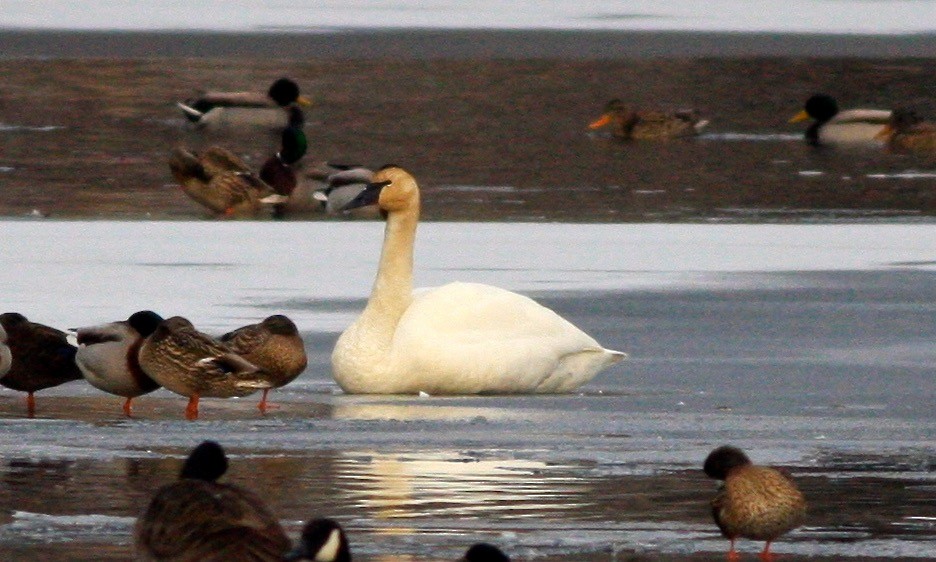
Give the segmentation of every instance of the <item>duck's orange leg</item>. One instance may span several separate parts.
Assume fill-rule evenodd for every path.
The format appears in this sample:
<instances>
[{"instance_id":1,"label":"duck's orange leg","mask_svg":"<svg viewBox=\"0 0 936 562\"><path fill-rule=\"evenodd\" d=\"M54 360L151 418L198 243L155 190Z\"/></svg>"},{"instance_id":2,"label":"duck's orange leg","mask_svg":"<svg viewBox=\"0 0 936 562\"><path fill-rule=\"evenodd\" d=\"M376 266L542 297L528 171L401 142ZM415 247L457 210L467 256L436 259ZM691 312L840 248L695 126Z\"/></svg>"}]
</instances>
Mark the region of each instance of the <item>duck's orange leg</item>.
<instances>
[{"instance_id":1,"label":"duck's orange leg","mask_svg":"<svg viewBox=\"0 0 936 562\"><path fill-rule=\"evenodd\" d=\"M735 549L735 539L731 537L730 542L730 547L729 551L727 555L727 559L732 562L740 561L741 557L740 555Z\"/></svg>"},{"instance_id":2,"label":"duck's orange leg","mask_svg":"<svg viewBox=\"0 0 936 562\"><path fill-rule=\"evenodd\" d=\"M765 562L770 562L774 560L774 556L769 550L771 541L767 540L764 549L759 555L760 559Z\"/></svg>"},{"instance_id":3,"label":"duck's orange leg","mask_svg":"<svg viewBox=\"0 0 936 562\"><path fill-rule=\"evenodd\" d=\"M123 405L123 412L125 413L126 417L132 417L132 397L128 397L125 401Z\"/></svg>"},{"instance_id":4,"label":"duck's orange leg","mask_svg":"<svg viewBox=\"0 0 936 562\"><path fill-rule=\"evenodd\" d=\"M35 417L36 404L35 403L34 393L31 391L27 393L27 398L26 402L27 408L27 415L30 419Z\"/></svg>"},{"instance_id":5,"label":"duck's orange leg","mask_svg":"<svg viewBox=\"0 0 936 562\"><path fill-rule=\"evenodd\" d=\"M192 420L196 420L198 417L198 413L199 395L196 393L191 396L188 403L186 410L186 419L191 421Z\"/></svg>"},{"instance_id":6,"label":"duck's orange leg","mask_svg":"<svg viewBox=\"0 0 936 562\"><path fill-rule=\"evenodd\" d=\"M266 414L268 407L267 396L270 389L266 388L268 389L263 389L263 393L262 398L258 406L259 411L263 414Z\"/></svg>"}]
</instances>

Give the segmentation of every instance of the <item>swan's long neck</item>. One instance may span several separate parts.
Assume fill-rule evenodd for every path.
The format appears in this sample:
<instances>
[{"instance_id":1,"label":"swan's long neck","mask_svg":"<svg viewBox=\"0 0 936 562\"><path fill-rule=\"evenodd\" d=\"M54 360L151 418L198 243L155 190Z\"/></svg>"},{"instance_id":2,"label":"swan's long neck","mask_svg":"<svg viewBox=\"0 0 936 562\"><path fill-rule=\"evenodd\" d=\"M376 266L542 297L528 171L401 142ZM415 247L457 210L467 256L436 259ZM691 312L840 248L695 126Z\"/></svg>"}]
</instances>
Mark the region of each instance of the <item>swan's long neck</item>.
<instances>
[{"instance_id":1,"label":"swan's long neck","mask_svg":"<svg viewBox=\"0 0 936 562\"><path fill-rule=\"evenodd\" d=\"M361 321L368 323L386 340L381 342L373 341L373 345L388 345L399 319L411 303L413 287L413 267L415 235L419 216L419 208L417 204L409 210L392 213L387 218L384 241L376 279L367 305L361 316Z\"/></svg>"}]
</instances>

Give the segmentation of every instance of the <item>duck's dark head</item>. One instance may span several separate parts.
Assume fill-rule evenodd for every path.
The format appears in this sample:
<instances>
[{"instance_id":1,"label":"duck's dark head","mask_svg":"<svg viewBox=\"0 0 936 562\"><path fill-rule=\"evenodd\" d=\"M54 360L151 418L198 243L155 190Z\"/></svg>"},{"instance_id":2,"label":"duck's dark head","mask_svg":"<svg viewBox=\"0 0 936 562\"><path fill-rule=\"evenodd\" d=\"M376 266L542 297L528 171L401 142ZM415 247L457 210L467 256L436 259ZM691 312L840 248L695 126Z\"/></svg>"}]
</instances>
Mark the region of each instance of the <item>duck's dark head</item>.
<instances>
[{"instance_id":1,"label":"duck's dark head","mask_svg":"<svg viewBox=\"0 0 936 562\"><path fill-rule=\"evenodd\" d=\"M272 315L263 320L262 325L273 334L287 336L293 336L298 334L298 330L293 321L284 315Z\"/></svg>"},{"instance_id":2,"label":"duck's dark head","mask_svg":"<svg viewBox=\"0 0 936 562\"><path fill-rule=\"evenodd\" d=\"M815 94L806 101L802 110L788 121L794 123L805 121L811 118L821 124L830 121L839 111L836 100L827 94Z\"/></svg>"},{"instance_id":3,"label":"duck's dark head","mask_svg":"<svg viewBox=\"0 0 936 562\"><path fill-rule=\"evenodd\" d=\"M750 465L751 462L744 452L735 447L726 445L717 448L710 453L705 460L703 469L706 475L713 479L724 480L732 469L742 466Z\"/></svg>"},{"instance_id":4,"label":"duck's dark head","mask_svg":"<svg viewBox=\"0 0 936 562\"><path fill-rule=\"evenodd\" d=\"M299 541L295 548L283 558L288 561L305 560L320 562L351 562L350 550L346 536L341 526L336 521L325 518L311 520L304 527Z\"/></svg>"},{"instance_id":5,"label":"duck's dark head","mask_svg":"<svg viewBox=\"0 0 936 562\"><path fill-rule=\"evenodd\" d=\"M499 548L488 543L477 543L470 547L462 558L460 562L510 562L510 558Z\"/></svg>"},{"instance_id":6,"label":"duck's dark head","mask_svg":"<svg viewBox=\"0 0 936 562\"><path fill-rule=\"evenodd\" d=\"M228 461L223 449L219 444L213 441L204 441L194 449L186 460L180 473L180 478L201 480L208 482L214 482L224 474L228 467Z\"/></svg>"},{"instance_id":7,"label":"duck's dark head","mask_svg":"<svg viewBox=\"0 0 936 562\"><path fill-rule=\"evenodd\" d=\"M141 336L146 337L153 333L159 325L164 319L156 313L148 310L136 312L129 317L128 322L132 328L138 332Z\"/></svg>"},{"instance_id":8,"label":"duck's dark head","mask_svg":"<svg viewBox=\"0 0 936 562\"><path fill-rule=\"evenodd\" d=\"M300 90L298 84L289 78L280 78L273 83L270 87L267 94L277 105L285 107L293 103L297 103L301 105L311 105L310 100L300 95Z\"/></svg>"}]
</instances>

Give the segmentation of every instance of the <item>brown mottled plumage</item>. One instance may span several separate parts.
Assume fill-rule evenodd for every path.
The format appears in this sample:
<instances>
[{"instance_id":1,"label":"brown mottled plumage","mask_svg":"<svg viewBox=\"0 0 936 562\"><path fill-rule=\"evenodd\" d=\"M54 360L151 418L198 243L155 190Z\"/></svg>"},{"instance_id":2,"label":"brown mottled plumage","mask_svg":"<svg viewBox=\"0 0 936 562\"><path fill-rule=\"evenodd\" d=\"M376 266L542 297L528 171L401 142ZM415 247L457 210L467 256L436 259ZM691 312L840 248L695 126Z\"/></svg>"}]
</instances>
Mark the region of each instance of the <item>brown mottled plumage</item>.
<instances>
[{"instance_id":1,"label":"brown mottled plumage","mask_svg":"<svg viewBox=\"0 0 936 562\"><path fill-rule=\"evenodd\" d=\"M893 111L890 121L879 134L878 138L884 139L892 150L922 154L936 155L936 123L926 122L913 111L906 109L898 109Z\"/></svg>"},{"instance_id":2,"label":"brown mottled plumage","mask_svg":"<svg viewBox=\"0 0 936 562\"><path fill-rule=\"evenodd\" d=\"M215 339L196 330L187 319L177 316L164 320L144 341L139 350L139 362L143 371L159 384L176 393L191 398L185 414L188 419L196 419L198 415L198 404L200 397L241 397L271 386L259 374L259 368L234 352L226 345Z\"/></svg>"},{"instance_id":3,"label":"brown mottled plumage","mask_svg":"<svg viewBox=\"0 0 936 562\"><path fill-rule=\"evenodd\" d=\"M263 203L276 194L273 188L249 170L239 158L225 149L213 145L201 154L197 154L180 147L173 148L168 162L173 176L188 196L217 215L228 216L252 216L260 212ZM281 202L278 197L273 202Z\"/></svg>"},{"instance_id":4,"label":"brown mottled plumage","mask_svg":"<svg viewBox=\"0 0 936 562\"><path fill-rule=\"evenodd\" d=\"M160 489L138 520L135 529L135 561L193 562L259 562L283 560L290 547L290 542L278 520L255 493L235 485L218 483L217 479L227 471L227 460L223 450L217 443L207 441L195 448L186 461L179 480Z\"/></svg>"},{"instance_id":5,"label":"brown mottled plumage","mask_svg":"<svg viewBox=\"0 0 936 562\"><path fill-rule=\"evenodd\" d=\"M760 556L764 561L773 559L769 549L771 542L801 524L806 514L806 500L790 478L774 468L754 465L741 450L730 446L722 446L711 452L704 462L704 472L711 478L725 481L712 502L712 514L723 535L731 541L728 557L732 561L739 558L734 546L737 537L767 541Z\"/></svg>"},{"instance_id":6,"label":"brown mottled plumage","mask_svg":"<svg viewBox=\"0 0 936 562\"><path fill-rule=\"evenodd\" d=\"M284 315L272 315L259 323L245 326L221 336L221 341L228 345L233 352L243 357L261 369L260 377L269 382L271 386L263 390L263 397L258 406L261 412L265 412L267 407L267 395L270 389L282 387L297 378L306 368L307 360L303 341L295 324Z\"/></svg>"},{"instance_id":7,"label":"brown mottled plumage","mask_svg":"<svg viewBox=\"0 0 936 562\"><path fill-rule=\"evenodd\" d=\"M0 377L0 385L19 391L27 392L27 413L29 417L35 416L35 405L34 392L83 378L74 360L77 348L67 342L66 332L41 324L30 322L23 314L9 312L0 315L0 324L6 332L6 344L9 348L12 361L7 372Z\"/></svg>"},{"instance_id":8,"label":"brown mottled plumage","mask_svg":"<svg viewBox=\"0 0 936 562\"><path fill-rule=\"evenodd\" d=\"M611 124L611 133L613 137L624 140L635 139L662 139L696 135L709 122L699 118L695 111L689 110L670 112L636 110L628 107L619 99L613 99L606 105L604 114L600 118L589 125L589 129L597 129Z\"/></svg>"}]
</instances>

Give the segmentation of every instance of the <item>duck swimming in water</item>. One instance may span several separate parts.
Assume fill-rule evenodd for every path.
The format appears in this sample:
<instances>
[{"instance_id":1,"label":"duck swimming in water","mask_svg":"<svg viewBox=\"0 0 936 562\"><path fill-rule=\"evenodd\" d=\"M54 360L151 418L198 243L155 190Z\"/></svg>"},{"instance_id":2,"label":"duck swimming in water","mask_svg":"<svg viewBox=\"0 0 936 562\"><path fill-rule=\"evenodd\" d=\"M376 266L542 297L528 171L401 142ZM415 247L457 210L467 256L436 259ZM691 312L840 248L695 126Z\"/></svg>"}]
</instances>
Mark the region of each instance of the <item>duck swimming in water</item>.
<instances>
[{"instance_id":1,"label":"duck swimming in water","mask_svg":"<svg viewBox=\"0 0 936 562\"><path fill-rule=\"evenodd\" d=\"M638 110L628 107L621 99L613 99L607 103L603 116L589 124L589 128L594 130L611 125L611 134L614 138L622 140L636 140L640 139L655 140L697 135L709 122L700 118L694 110L686 110L670 112L651 110Z\"/></svg>"},{"instance_id":2,"label":"duck swimming in water","mask_svg":"<svg viewBox=\"0 0 936 562\"><path fill-rule=\"evenodd\" d=\"M880 140L876 138L891 117L891 111L875 109L853 109L840 111L835 99L825 94L815 94L806 101L802 110L790 119L788 123L796 123L813 119L812 123L805 132L805 138L808 143L815 146L826 145L841 145L880 144Z\"/></svg>"}]
</instances>

